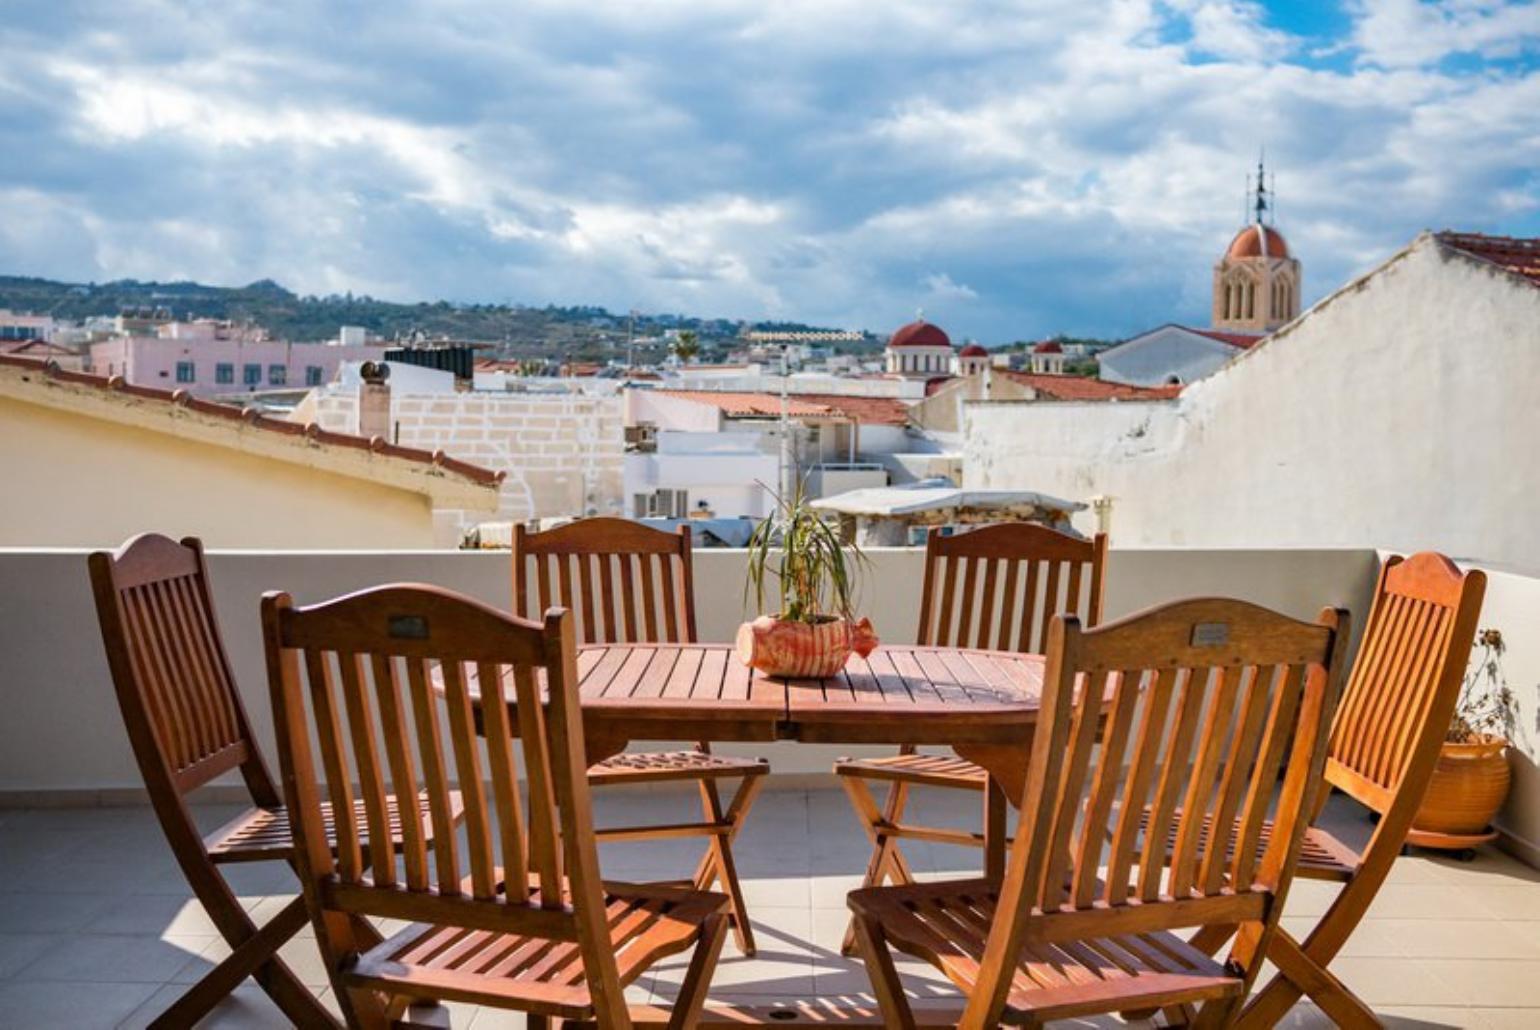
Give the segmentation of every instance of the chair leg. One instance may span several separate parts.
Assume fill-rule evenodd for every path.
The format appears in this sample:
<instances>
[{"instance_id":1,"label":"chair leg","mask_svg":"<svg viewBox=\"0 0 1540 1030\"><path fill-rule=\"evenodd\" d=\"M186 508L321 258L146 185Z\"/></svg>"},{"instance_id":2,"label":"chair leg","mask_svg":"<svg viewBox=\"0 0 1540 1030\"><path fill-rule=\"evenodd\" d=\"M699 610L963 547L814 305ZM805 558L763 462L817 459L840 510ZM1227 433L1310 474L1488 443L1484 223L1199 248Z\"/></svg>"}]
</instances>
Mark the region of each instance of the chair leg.
<instances>
[{"instance_id":1,"label":"chair leg","mask_svg":"<svg viewBox=\"0 0 1540 1030\"><path fill-rule=\"evenodd\" d=\"M882 809L878 809L875 799L865 782L857 777L843 776L839 780L845 788L864 830L874 846L861 887L881 886L885 879L899 885L915 882L912 871L898 846L898 837L888 830L902 817L907 801L908 784L895 782L890 789ZM847 956L855 954L854 920L848 925L841 947L841 953Z\"/></svg>"},{"instance_id":2,"label":"chair leg","mask_svg":"<svg viewBox=\"0 0 1540 1030\"><path fill-rule=\"evenodd\" d=\"M668 1025L669 1030L692 1030L698 1023L706 1001L712 977L723 947L729 922L722 914L710 917L701 926L701 940L697 944L671 1013Z\"/></svg>"},{"instance_id":3,"label":"chair leg","mask_svg":"<svg viewBox=\"0 0 1540 1030\"><path fill-rule=\"evenodd\" d=\"M727 822L731 826L725 834L716 834L710 837L707 853L702 859L694 876L694 886L705 891L715 881L721 882L730 899L729 918L739 950L746 956L753 956L757 951L733 856L731 846L761 785L762 776L745 777L725 812L714 780L700 779L699 784L704 814L708 822Z\"/></svg>"},{"instance_id":4,"label":"chair leg","mask_svg":"<svg viewBox=\"0 0 1540 1030\"><path fill-rule=\"evenodd\" d=\"M151 1023L156 1027L185 1027L195 1025L249 976L255 979L290 1021L301 1027L336 1027L340 1025L277 955L277 951L304 927L308 919L303 897L296 898L261 928L251 921L226 886L223 892L196 890L201 885L195 881L192 886L233 951ZM211 870L221 888L224 880Z\"/></svg>"},{"instance_id":5,"label":"chair leg","mask_svg":"<svg viewBox=\"0 0 1540 1030\"><path fill-rule=\"evenodd\" d=\"M1247 1005L1235 1025L1248 1028L1272 1027L1278 1023L1301 996L1306 995L1341 1028L1372 1028L1382 1026L1372 1010L1310 953L1309 942L1302 946L1280 928L1275 928L1267 954L1279 972Z\"/></svg>"},{"instance_id":6,"label":"chair leg","mask_svg":"<svg viewBox=\"0 0 1540 1030\"><path fill-rule=\"evenodd\" d=\"M851 931L873 987L885 1027L903 1030L914 1030L916 1024L886 942L879 927L863 916L854 914L851 921Z\"/></svg>"}]
</instances>

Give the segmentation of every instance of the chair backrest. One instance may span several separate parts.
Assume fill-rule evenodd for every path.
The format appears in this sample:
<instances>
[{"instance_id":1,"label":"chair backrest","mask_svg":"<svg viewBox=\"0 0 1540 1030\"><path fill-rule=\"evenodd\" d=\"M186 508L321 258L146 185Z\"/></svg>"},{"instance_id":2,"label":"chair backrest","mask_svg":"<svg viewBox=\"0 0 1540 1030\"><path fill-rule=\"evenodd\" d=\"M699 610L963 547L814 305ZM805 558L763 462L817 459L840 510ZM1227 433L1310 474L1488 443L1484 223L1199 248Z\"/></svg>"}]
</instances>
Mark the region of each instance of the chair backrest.
<instances>
[{"instance_id":1,"label":"chair backrest","mask_svg":"<svg viewBox=\"0 0 1540 1030\"><path fill-rule=\"evenodd\" d=\"M690 530L683 525L673 534L621 518L585 518L544 532L527 532L521 524L515 526L513 549L514 608L519 616L560 604L581 617L576 630L579 643L693 643L696 639ZM531 578L538 596L530 598Z\"/></svg>"},{"instance_id":2,"label":"chair backrest","mask_svg":"<svg viewBox=\"0 0 1540 1030\"><path fill-rule=\"evenodd\" d=\"M151 533L134 537L115 552L96 551L87 558L102 636L117 697L141 773L158 808L161 794L180 796L235 768L241 771L257 805L278 805L277 791L256 746L218 628L201 541L191 537L179 542Z\"/></svg>"},{"instance_id":3,"label":"chair backrest","mask_svg":"<svg viewBox=\"0 0 1540 1030\"><path fill-rule=\"evenodd\" d=\"M983 1003L1002 1006L1029 923L1033 940L1095 937L1210 924L1271 927L1281 907L1323 771L1327 731L1339 684L1348 615L1328 608L1311 624L1235 599L1193 599L1166 604L1085 632L1074 616L1057 616L1050 628L1041 710L1032 741L1020 819L981 976ZM1270 840L1259 860L1258 847L1281 768L1283 775ZM1244 952L1238 959L1253 977L1256 955ZM1254 946L1257 936L1244 929L1237 939Z\"/></svg>"},{"instance_id":4,"label":"chair backrest","mask_svg":"<svg viewBox=\"0 0 1540 1030\"><path fill-rule=\"evenodd\" d=\"M361 948L348 916L371 915L579 942L596 1005L619 993L615 959L609 945L585 764L571 615L553 608L541 624L509 616L468 598L430 586L390 584L299 609L286 594L268 594L261 608L280 753L281 774L295 836L298 870L330 960ZM392 823L385 796L394 789L403 856L400 876L391 848L363 845L391 839ZM514 700L516 717L503 702L482 704L486 762L477 728L472 681L482 695ZM515 721L524 761L529 821L522 810L514 751ZM458 841L449 785L456 780L464 806L464 843ZM329 846L322 797L330 802L336 854ZM542 680L549 695L549 706L541 704ZM312 732L320 755L319 771L312 749Z\"/></svg>"},{"instance_id":5,"label":"chair backrest","mask_svg":"<svg viewBox=\"0 0 1540 1030\"><path fill-rule=\"evenodd\" d=\"M1381 568L1367 625L1332 729L1326 781L1383 815L1404 807L1407 827L1423 796L1456 705L1477 626L1487 578L1477 569L1463 574L1448 558L1426 551L1407 558L1391 555Z\"/></svg>"},{"instance_id":6,"label":"chair backrest","mask_svg":"<svg viewBox=\"0 0 1540 1030\"><path fill-rule=\"evenodd\" d=\"M1041 653L1045 646L1050 620L1058 613L1078 614L1089 627L1101 623L1107 538L1103 533L1088 541L1033 523L1003 523L944 536L936 527L927 536L922 602L917 642L923 645L975 647Z\"/></svg>"}]
</instances>

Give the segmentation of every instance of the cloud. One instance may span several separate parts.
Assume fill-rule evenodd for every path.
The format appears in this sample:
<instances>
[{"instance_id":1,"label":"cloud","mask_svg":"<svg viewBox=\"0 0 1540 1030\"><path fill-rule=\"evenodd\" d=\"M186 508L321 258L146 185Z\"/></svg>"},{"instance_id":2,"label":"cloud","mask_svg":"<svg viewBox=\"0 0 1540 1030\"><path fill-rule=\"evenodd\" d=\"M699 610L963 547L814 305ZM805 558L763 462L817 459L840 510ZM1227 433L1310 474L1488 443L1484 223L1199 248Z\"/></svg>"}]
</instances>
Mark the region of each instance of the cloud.
<instances>
[{"instance_id":1,"label":"cloud","mask_svg":"<svg viewBox=\"0 0 1540 1030\"><path fill-rule=\"evenodd\" d=\"M1241 182L1263 144L1279 180L1278 224L1304 262L1307 294L1317 297L1430 226L1540 234L1540 88L1534 3L1353 1L1341 31L1302 37L1262 4L1233 0L997 0L968 4L823 0L688 2L421 0L376 7L231 0L188 19L170 0L12 0L0 35L0 233L5 271L80 279L189 277L236 284L270 276L304 293L350 290L401 299L586 303L890 330L920 306L956 335L998 341L1064 332L1121 335L1164 321L1205 317L1211 265L1241 218Z\"/></svg>"}]
</instances>

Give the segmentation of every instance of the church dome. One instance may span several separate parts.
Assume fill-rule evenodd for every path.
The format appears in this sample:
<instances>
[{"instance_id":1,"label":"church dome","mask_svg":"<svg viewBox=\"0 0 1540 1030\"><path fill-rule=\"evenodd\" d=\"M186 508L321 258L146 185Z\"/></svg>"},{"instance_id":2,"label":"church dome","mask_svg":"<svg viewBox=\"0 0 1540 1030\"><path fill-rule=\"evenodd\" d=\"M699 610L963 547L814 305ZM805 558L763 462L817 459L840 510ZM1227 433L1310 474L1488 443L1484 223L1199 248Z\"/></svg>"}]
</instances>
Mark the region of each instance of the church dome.
<instances>
[{"instance_id":1,"label":"church dome","mask_svg":"<svg viewBox=\"0 0 1540 1030\"><path fill-rule=\"evenodd\" d=\"M960 357L988 357L988 351L982 346L976 343L970 343L963 347L959 354Z\"/></svg>"},{"instance_id":2,"label":"church dome","mask_svg":"<svg viewBox=\"0 0 1540 1030\"><path fill-rule=\"evenodd\" d=\"M1286 258L1290 256L1287 244L1282 235L1273 227L1255 223L1244 228L1234 237L1225 255L1232 259L1257 257Z\"/></svg>"},{"instance_id":3,"label":"church dome","mask_svg":"<svg viewBox=\"0 0 1540 1030\"><path fill-rule=\"evenodd\" d=\"M951 348L952 344L946 333L937 326L921 320L917 320L898 329L891 337L887 345L889 349L915 347Z\"/></svg>"},{"instance_id":4,"label":"church dome","mask_svg":"<svg viewBox=\"0 0 1540 1030\"><path fill-rule=\"evenodd\" d=\"M1063 352L1062 347L1057 341L1047 340L1037 344L1032 348L1032 352L1036 354L1059 354Z\"/></svg>"}]
</instances>

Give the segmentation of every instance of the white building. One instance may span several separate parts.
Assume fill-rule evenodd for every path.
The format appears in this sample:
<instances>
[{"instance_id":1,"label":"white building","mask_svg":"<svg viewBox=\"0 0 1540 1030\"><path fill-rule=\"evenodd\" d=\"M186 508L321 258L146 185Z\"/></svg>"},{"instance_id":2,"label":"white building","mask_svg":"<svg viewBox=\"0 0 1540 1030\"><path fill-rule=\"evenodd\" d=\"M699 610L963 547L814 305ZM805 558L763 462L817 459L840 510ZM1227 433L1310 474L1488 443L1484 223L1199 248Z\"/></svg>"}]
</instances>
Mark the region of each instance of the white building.
<instances>
[{"instance_id":1,"label":"white building","mask_svg":"<svg viewBox=\"0 0 1540 1030\"><path fill-rule=\"evenodd\" d=\"M1167 324L1101 351L1098 356L1099 377L1110 382L1141 386L1183 385L1195 382L1215 372L1263 339L1260 334L1189 327L1175 324ZM1038 356L1034 351L1033 362L1035 372Z\"/></svg>"},{"instance_id":2,"label":"white building","mask_svg":"<svg viewBox=\"0 0 1540 1030\"><path fill-rule=\"evenodd\" d=\"M1126 401L1114 404L978 402L966 409L964 486L1033 489L1079 499L1111 497L1111 533L1118 546L1204 545L1222 547L1369 546L1440 551L1540 570L1540 537L1527 513L1540 512L1540 465L1532 454L1540 429L1534 384L1540 381L1540 241L1426 233L1376 269L1343 287L1218 372L1182 390L1176 401Z\"/></svg>"}]
</instances>

